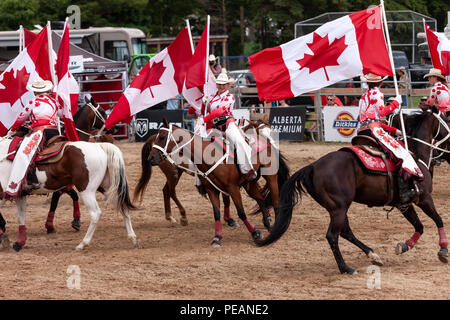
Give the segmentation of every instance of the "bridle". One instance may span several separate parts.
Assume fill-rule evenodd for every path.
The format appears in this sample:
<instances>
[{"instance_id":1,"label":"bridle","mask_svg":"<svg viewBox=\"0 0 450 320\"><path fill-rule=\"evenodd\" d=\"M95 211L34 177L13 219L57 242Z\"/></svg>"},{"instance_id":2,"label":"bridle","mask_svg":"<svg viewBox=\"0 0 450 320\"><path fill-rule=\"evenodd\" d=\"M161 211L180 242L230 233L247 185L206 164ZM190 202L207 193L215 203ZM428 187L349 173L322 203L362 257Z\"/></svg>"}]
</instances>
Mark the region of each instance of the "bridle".
<instances>
[{"instance_id":1,"label":"bridle","mask_svg":"<svg viewBox=\"0 0 450 320\"><path fill-rule=\"evenodd\" d=\"M100 106L98 103L96 108L91 102L90 102L86 104L94 113L94 125L97 118L103 123L103 128L106 121L104 117L102 115L99 110ZM92 135L89 133L82 130L78 128L76 128L77 131L86 135L90 137L88 138L96 138L101 136L102 130L99 131L96 135Z\"/></svg>"},{"instance_id":2,"label":"bridle","mask_svg":"<svg viewBox=\"0 0 450 320\"><path fill-rule=\"evenodd\" d=\"M198 168L196 164L193 164L195 169L193 170L189 168L183 166L177 163L172 157L176 154L186 146L190 144L194 139L196 135L193 133L191 139L187 142L181 145L179 145L175 138L173 134L173 125L170 123L168 128L162 126L159 130L167 131L168 132L164 148L155 144L154 143L153 147L163 154L163 159L168 160L171 164L187 172L189 172L195 175L199 175L206 179L212 185L219 191L223 193L228 196L230 195L221 189L208 177L210 173L216 169L224 160L228 158L229 154L229 147L227 146L225 154L207 171L203 172ZM170 141L174 142L176 147L170 152L167 151ZM155 142L159 135L159 131L155 139ZM228 145L227 140L223 141Z\"/></svg>"}]
</instances>

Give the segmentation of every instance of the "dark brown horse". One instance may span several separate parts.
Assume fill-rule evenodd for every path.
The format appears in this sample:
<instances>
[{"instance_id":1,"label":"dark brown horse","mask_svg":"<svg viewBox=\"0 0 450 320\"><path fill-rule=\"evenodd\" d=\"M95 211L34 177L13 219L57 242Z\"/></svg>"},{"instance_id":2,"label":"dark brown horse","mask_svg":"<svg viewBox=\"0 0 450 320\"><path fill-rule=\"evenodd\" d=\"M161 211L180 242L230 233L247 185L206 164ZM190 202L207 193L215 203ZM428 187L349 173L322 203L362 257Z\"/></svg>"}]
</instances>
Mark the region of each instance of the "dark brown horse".
<instances>
[{"instance_id":1,"label":"dark brown horse","mask_svg":"<svg viewBox=\"0 0 450 320\"><path fill-rule=\"evenodd\" d=\"M256 240L257 244L261 246L270 244L279 239L285 232L289 226L291 220L293 208L297 201L298 195L307 192L322 206L330 213L330 223L326 236L338 266L341 273L353 274L357 272L346 264L339 249L338 241L339 235L358 247L370 258L374 264L382 265L382 261L374 251L356 238L350 227L347 212L352 202L356 202L372 206L384 206L390 197L386 185L386 176L367 174L357 158L350 152L340 150L328 154L293 174L283 187L280 194L280 214L276 216L276 221L269 235L264 240ZM447 241L442 220L435 208L431 194L432 188L432 177L429 170L424 163L428 163L431 152L428 145L409 139L410 149L417 158L419 166L425 177L419 184L421 192L417 205L434 221L438 229L440 239L438 256L441 261L447 263L448 259ZM407 135L421 140L429 144L440 131L446 133L444 127L430 111L406 117ZM394 191L394 206L398 207L407 220L414 226L415 232L411 239L397 245L397 254L401 254L414 247L423 232L423 227L412 204L400 207L398 199L398 190Z\"/></svg>"},{"instance_id":2,"label":"dark brown horse","mask_svg":"<svg viewBox=\"0 0 450 320\"><path fill-rule=\"evenodd\" d=\"M245 213L239 188L244 185L247 192L258 204L262 208L263 216L266 212L265 199L261 194L257 181L247 183L240 173L237 165L224 160L224 152L222 147L210 138L204 139L188 131L169 124L165 121L159 131L152 149L149 155L150 163L155 166L167 159L173 161L172 157L180 152L196 164L200 179L205 188L213 207L215 223L215 236L212 242L212 246L221 246L222 232L220 220L220 205L219 196L221 192L229 194L235 204L239 217L244 223L249 231L255 239L259 238L261 233L248 220ZM254 169L260 172L268 184L276 214L278 209L278 189L289 176L289 171L283 157L278 157L278 150L272 148L270 144L266 148L267 153L258 152L255 157ZM211 160L205 157L206 152L211 156Z\"/></svg>"}]
</instances>

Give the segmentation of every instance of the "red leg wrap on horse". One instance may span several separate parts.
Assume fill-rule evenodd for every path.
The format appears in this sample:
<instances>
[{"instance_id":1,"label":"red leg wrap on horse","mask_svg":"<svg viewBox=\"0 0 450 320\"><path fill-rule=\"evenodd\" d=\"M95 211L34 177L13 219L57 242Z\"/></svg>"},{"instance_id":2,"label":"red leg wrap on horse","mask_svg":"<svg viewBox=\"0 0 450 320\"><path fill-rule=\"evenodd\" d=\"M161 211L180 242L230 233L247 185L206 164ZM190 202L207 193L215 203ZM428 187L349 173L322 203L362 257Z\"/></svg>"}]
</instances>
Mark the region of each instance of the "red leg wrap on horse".
<instances>
[{"instance_id":1,"label":"red leg wrap on horse","mask_svg":"<svg viewBox=\"0 0 450 320\"><path fill-rule=\"evenodd\" d=\"M257 230L256 229L248 220L247 218L244 222L245 225L250 232L253 233Z\"/></svg>"},{"instance_id":2,"label":"red leg wrap on horse","mask_svg":"<svg viewBox=\"0 0 450 320\"><path fill-rule=\"evenodd\" d=\"M0 237L3 233L3 232L0 228Z\"/></svg>"},{"instance_id":3,"label":"red leg wrap on horse","mask_svg":"<svg viewBox=\"0 0 450 320\"><path fill-rule=\"evenodd\" d=\"M48 215L45 225L46 229L53 229L54 227L53 223L55 212L49 212Z\"/></svg>"},{"instance_id":4,"label":"red leg wrap on horse","mask_svg":"<svg viewBox=\"0 0 450 320\"><path fill-rule=\"evenodd\" d=\"M408 240L407 239L406 243L410 248L413 248L421 236L422 235L418 232L415 232L412 237Z\"/></svg>"},{"instance_id":5,"label":"red leg wrap on horse","mask_svg":"<svg viewBox=\"0 0 450 320\"><path fill-rule=\"evenodd\" d=\"M80 214L81 216L80 212L79 203L78 201L73 201L74 210L73 211L73 218L77 220L81 219L80 218Z\"/></svg>"},{"instance_id":6,"label":"red leg wrap on horse","mask_svg":"<svg viewBox=\"0 0 450 320\"><path fill-rule=\"evenodd\" d=\"M438 228L438 231L440 239L439 244L441 248L447 248L448 246L448 242L446 237L446 233L445 232L444 227L440 228Z\"/></svg>"},{"instance_id":7,"label":"red leg wrap on horse","mask_svg":"<svg viewBox=\"0 0 450 320\"><path fill-rule=\"evenodd\" d=\"M216 221L215 224L215 236L220 237L218 238L222 238L223 237L222 230L222 225L220 221Z\"/></svg>"},{"instance_id":8,"label":"red leg wrap on horse","mask_svg":"<svg viewBox=\"0 0 450 320\"><path fill-rule=\"evenodd\" d=\"M270 216L270 210L268 209L266 209L266 215L269 216Z\"/></svg>"},{"instance_id":9,"label":"red leg wrap on horse","mask_svg":"<svg viewBox=\"0 0 450 320\"><path fill-rule=\"evenodd\" d=\"M230 219L230 208L228 207L224 207L224 220L227 221Z\"/></svg>"},{"instance_id":10,"label":"red leg wrap on horse","mask_svg":"<svg viewBox=\"0 0 450 320\"><path fill-rule=\"evenodd\" d=\"M26 233L26 229L25 225L21 225L20 227L19 225L19 234L17 243L22 247L24 246L27 238Z\"/></svg>"}]
</instances>

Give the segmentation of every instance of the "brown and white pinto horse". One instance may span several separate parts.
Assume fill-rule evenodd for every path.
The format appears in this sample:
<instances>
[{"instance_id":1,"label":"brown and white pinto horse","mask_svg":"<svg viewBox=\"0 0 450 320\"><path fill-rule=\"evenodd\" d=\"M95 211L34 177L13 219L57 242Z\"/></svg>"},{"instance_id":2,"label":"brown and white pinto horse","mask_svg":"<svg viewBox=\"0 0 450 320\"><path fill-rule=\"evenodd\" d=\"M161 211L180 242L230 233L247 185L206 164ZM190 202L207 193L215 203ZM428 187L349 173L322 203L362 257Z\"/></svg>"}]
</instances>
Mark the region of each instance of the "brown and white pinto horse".
<instances>
[{"instance_id":1,"label":"brown and white pinto horse","mask_svg":"<svg viewBox=\"0 0 450 320\"><path fill-rule=\"evenodd\" d=\"M108 142L113 143L114 139L111 133L107 132L98 137L96 135L98 130L102 128L107 117L106 112L98 104L95 108L95 102L92 97L90 101L86 98L86 104L77 110L76 114L74 116L74 121L80 141L88 141L92 142L96 141L101 142ZM75 190L71 188L67 188L53 193L47 218L45 223L45 227L48 233L55 233L56 231L54 224L54 218L60 197L63 193L67 193L72 198L73 204L73 220L70 225L77 231L79 231L81 226L81 215L78 200L78 196Z\"/></svg>"},{"instance_id":2,"label":"brown and white pinto horse","mask_svg":"<svg viewBox=\"0 0 450 320\"><path fill-rule=\"evenodd\" d=\"M292 215L293 208L297 202L298 194L308 193L322 206L330 213L330 223L326 236L338 266L341 273L355 274L357 272L346 264L339 249L338 241L339 235L358 247L371 259L374 264L382 265L382 261L374 251L356 238L350 227L347 212L352 202L356 202L372 206L384 206L390 200L390 193L386 185L386 176L370 174L366 172L357 158L351 152L340 150L328 154L293 174L283 187L280 194L280 212L270 233L265 239L255 241L260 246L268 245L279 239L289 227ZM432 190L432 176L427 165L432 154L433 138L442 137L442 142L447 141L449 132L448 127L430 112L407 116L405 122L410 149L417 158L419 166L425 177L419 184L421 192L417 205L434 221L438 229L440 250L437 257L444 263L448 263L448 244L442 220L435 208L431 194ZM398 205L398 189L394 189L394 206L398 207L407 220L414 226L415 232L411 238L403 243L397 244L396 250L397 254L401 254L413 248L423 233L423 227L412 204L406 205Z\"/></svg>"},{"instance_id":3,"label":"brown and white pinto horse","mask_svg":"<svg viewBox=\"0 0 450 320\"><path fill-rule=\"evenodd\" d=\"M101 214L96 198L96 191L104 193L116 210L121 212L126 226L128 237L137 247L137 240L131 224L129 210L136 209L129 199L129 193L122 153L119 148L109 143L92 143L78 141L80 142L68 142L61 159L54 163L36 163L36 172L40 187L31 194L45 194L63 189L73 185L78 191L91 216L91 221L85 236L76 249L81 250L90 244L92 238ZM0 188L1 196L6 188L12 166L12 161L6 159L11 140L7 138L0 141ZM19 234L18 239L12 247L18 252L26 243L26 229L25 225L26 213L26 196L21 196L15 200L17 208L17 214L19 225Z\"/></svg>"},{"instance_id":4,"label":"brown and white pinto horse","mask_svg":"<svg viewBox=\"0 0 450 320\"><path fill-rule=\"evenodd\" d=\"M242 177L236 164L227 161L227 157L222 148L210 138L205 139L188 131L169 124L164 120L164 125L160 128L149 156L150 164L157 165L167 159L174 162L173 157L182 153L182 157L187 157L195 164L197 172L212 204L215 222L215 236L212 242L212 246L221 246L222 230L220 219L220 203L219 196L221 192L229 194L235 204L239 217L244 223L249 231L255 239L259 238L261 233L248 220L245 213L239 187L244 185L248 194L258 202L264 217L266 213L265 198L261 195L257 180L247 184ZM276 214L278 209L278 189L289 176L289 170L282 156L278 156L278 151L268 143L265 156L260 152L256 153L254 167L256 171L260 170L261 174L268 183L273 202L273 206ZM210 159L205 158L206 154L211 155Z\"/></svg>"}]
</instances>

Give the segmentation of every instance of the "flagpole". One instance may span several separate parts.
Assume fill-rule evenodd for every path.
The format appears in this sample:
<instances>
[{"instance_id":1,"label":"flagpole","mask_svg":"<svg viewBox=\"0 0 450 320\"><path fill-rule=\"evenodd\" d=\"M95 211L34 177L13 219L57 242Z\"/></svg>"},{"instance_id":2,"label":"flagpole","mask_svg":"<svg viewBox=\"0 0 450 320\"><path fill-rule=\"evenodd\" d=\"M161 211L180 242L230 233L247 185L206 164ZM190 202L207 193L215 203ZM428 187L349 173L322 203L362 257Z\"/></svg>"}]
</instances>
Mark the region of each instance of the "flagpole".
<instances>
[{"instance_id":1,"label":"flagpole","mask_svg":"<svg viewBox=\"0 0 450 320\"><path fill-rule=\"evenodd\" d=\"M58 85L56 76L55 71L55 62L53 58L52 34L51 28L50 21L47 21L47 28L48 48L48 53L49 57L50 69L52 80L54 87L54 88ZM61 136L61 127L59 119L57 122L58 131ZM56 101L58 101L58 97L56 97Z\"/></svg>"},{"instance_id":2,"label":"flagpole","mask_svg":"<svg viewBox=\"0 0 450 320\"><path fill-rule=\"evenodd\" d=\"M184 20L186 21L187 29L188 29L188 33L190 41L192 52L194 55L194 48L192 36L190 26L189 20L188 19Z\"/></svg>"},{"instance_id":3,"label":"flagpole","mask_svg":"<svg viewBox=\"0 0 450 320\"><path fill-rule=\"evenodd\" d=\"M20 24L19 33L20 31L19 36L19 53L23 52L22 51L22 47L24 42L23 30L23 26L21 25Z\"/></svg>"},{"instance_id":4,"label":"flagpole","mask_svg":"<svg viewBox=\"0 0 450 320\"><path fill-rule=\"evenodd\" d=\"M380 0L380 2L382 10L382 18L384 26L388 48L389 56L393 74L394 85L396 94L396 96L399 96L399 92L396 74L391 45L387 21L384 4L384 0ZM406 137L406 133L404 121L402 111L402 104L400 104L399 113L402 132L404 138L404 142L405 148L408 152L408 142Z\"/></svg>"},{"instance_id":5,"label":"flagpole","mask_svg":"<svg viewBox=\"0 0 450 320\"><path fill-rule=\"evenodd\" d=\"M208 14L207 19L207 44L206 61L205 78L206 80L203 89L204 95L207 99L208 100L208 95L207 91L209 78L209 43L210 23L210 17ZM206 105L205 106L204 114L206 117L207 109L207 105L209 101L207 101Z\"/></svg>"}]
</instances>

